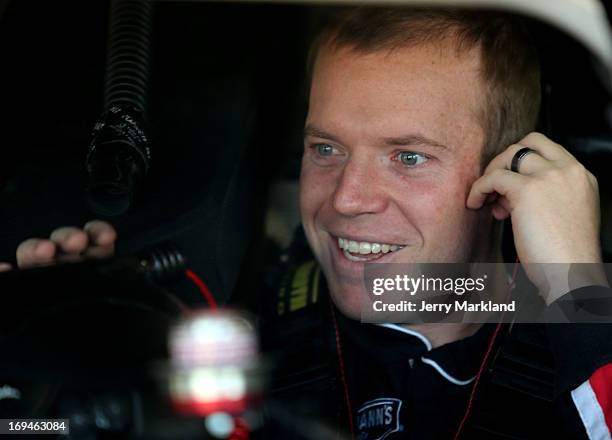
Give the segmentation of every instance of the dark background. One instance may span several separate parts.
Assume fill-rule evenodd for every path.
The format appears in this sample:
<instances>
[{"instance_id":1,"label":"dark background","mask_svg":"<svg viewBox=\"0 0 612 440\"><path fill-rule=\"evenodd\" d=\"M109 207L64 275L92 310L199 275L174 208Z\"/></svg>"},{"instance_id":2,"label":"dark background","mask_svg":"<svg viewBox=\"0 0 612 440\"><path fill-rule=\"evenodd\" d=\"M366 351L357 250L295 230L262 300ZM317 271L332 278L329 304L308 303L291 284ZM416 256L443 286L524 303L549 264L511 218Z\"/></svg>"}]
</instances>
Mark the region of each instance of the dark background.
<instances>
[{"instance_id":1,"label":"dark background","mask_svg":"<svg viewBox=\"0 0 612 440\"><path fill-rule=\"evenodd\" d=\"M130 253L169 239L178 244L216 295L225 300L237 289L244 297L271 252L263 233L268 189L273 180L298 178L302 124L306 109L304 63L312 30L322 9L301 5L233 4L173 1L156 3L150 110L150 132L154 141L153 164L149 178L130 214L113 220L121 236L119 252ZM46 236L58 225L79 225L93 218L85 202L84 159L92 128L101 111L108 15L107 0L38 1L7 1L0 22L0 261L13 261L15 248L25 237ZM546 95L542 128L578 155L599 179L603 200L610 200L609 164L612 151L606 114L609 96L602 86L589 54L577 43L542 24L531 23L542 58ZM200 298L192 287L181 288L188 302ZM604 216L604 235L611 235L612 226Z\"/></svg>"}]
</instances>

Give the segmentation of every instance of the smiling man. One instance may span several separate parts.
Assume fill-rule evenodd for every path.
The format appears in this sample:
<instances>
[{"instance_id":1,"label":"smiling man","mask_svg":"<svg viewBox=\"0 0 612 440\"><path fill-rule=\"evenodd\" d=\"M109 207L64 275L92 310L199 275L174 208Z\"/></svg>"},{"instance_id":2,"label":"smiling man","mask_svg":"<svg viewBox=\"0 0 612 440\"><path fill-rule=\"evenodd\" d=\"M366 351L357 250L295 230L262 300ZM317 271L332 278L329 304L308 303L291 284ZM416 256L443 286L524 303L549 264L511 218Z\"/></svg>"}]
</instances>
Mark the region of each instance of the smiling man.
<instances>
[{"instance_id":1,"label":"smiling man","mask_svg":"<svg viewBox=\"0 0 612 440\"><path fill-rule=\"evenodd\" d=\"M481 114L487 92L481 78L480 53L477 46L460 52L450 34L439 41L414 46L387 48L383 42L380 48L365 53L348 46L335 47L330 43L323 44L315 62L305 134L305 147L300 186L300 196L303 225L311 247L322 267L336 305L348 316L359 319L364 262L454 262L478 260L477 237L487 237L493 222L490 212L466 209L465 203L471 185L479 176L485 136Z\"/></svg>"},{"instance_id":2,"label":"smiling man","mask_svg":"<svg viewBox=\"0 0 612 440\"><path fill-rule=\"evenodd\" d=\"M268 320L267 345L288 358L276 374L277 386L272 394L289 405L314 393L310 412L359 439L513 438L611 438L607 421L612 420L612 407L605 391L612 387L612 347L607 328L574 325L502 329L505 345L499 345L500 328L477 324L375 325L358 323L365 291L364 272L365 263L461 263L477 261L500 262L500 221L511 217L517 253L522 263L601 263L597 181L562 147L534 131L540 108L540 78L537 56L520 21L495 13L448 10L410 10L394 8L355 8L341 14L318 36L311 53L311 85L300 186L300 204L303 228L310 250L288 270L274 304L275 316ZM111 254L116 232L106 223L92 222L82 231L75 228L60 228L47 240L29 239L17 249L21 266L53 260L59 252ZM554 275L526 270L547 305L556 302L566 291L552 288ZM321 439L326 431L301 422L290 425ZM504 356L513 359L498 375ZM484 364L492 351L495 363ZM520 348L509 356L507 347Z\"/></svg>"},{"instance_id":3,"label":"smiling man","mask_svg":"<svg viewBox=\"0 0 612 440\"><path fill-rule=\"evenodd\" d=\"M357 8L338 18L321 33L311 52L311 84L300 185L300 206L305 237L323 273L333 305L330 319L344 404L345 423L354 438L450 438L463 433L468 439L485 433L530 438L563 436L567 438L596 437L598 430L609 431L604 421L591 421L612 407L585 407L577 390L595 372L610 384L610 366L600 368L610 357L610 345L584 352L567 345L584 337L606 340L607 328L589 329L592 334L560 327L547 334L555 356L563 352L588 361L581 368L557 366L557 399L545 389L489 391L476 417L471 413L472 389L488 346L493 347L492 326L475 324L370 325L358 323L366 295L364 268L367 263L429 263L500 262L500 221L511 217L518 256L523 263L600 263L598 197L596 180L564 148L534 131L540 105L540 76L537 56L522 23L500 14L450 10L412 10L385 8ZM527 268L527 273L548 305L567 292L552 288L554 275ZM502 418L507 408L532 408L525 415ZM483 422L483 407L490 405L500 411ZM605 284L605 280L593 279L591 284Z\"/></svg>"}]
</instances>

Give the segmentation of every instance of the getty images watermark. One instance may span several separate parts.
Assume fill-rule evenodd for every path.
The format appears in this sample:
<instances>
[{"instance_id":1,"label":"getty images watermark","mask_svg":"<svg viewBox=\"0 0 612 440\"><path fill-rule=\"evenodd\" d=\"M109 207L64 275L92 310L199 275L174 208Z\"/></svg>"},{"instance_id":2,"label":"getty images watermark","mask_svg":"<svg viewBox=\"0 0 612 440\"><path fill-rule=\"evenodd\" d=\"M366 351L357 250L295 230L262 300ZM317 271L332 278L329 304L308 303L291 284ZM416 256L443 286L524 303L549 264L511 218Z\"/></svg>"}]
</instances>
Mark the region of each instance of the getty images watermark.
<instances>
[{"instance_id":1,"label":"getty images watermark","mask_svg":"<svg viewBox=\"0 0 612 440\"><path fill-rule=\"evenodd\" d=\"M362 321L376 323L391 322L400 323L466 322L470 323L493 322L571 322L612 323L612 296L608 287L612 272L612 265L578 264L495 264L485 263L463 264L374 264L365 265L365 294L362 303Z\"/></svg>"}]
</instances>

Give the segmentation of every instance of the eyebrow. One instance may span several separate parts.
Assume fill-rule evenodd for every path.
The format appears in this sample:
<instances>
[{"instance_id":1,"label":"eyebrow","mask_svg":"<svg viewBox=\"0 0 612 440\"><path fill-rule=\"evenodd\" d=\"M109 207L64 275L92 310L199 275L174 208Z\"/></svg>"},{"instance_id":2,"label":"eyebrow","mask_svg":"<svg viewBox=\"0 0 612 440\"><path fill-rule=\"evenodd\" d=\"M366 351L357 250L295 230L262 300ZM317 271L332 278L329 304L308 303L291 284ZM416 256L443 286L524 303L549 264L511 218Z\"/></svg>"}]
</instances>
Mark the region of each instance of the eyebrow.
<instances>
[{"instance_id":1,"label":"eyebrow","mask_svg":"<svg viewBox=\"0 0 612 440\"><path fill-rule=\"evenodd\" d=\"M404 136L383 138L383 143L386 145L401 146L415 146L413 145L429 146L442 149L449 149L446 145L420 134L409 134ZM305 138L309 136L327 139L336 142L340 141L333 135L311 125L307 125L304 129L304 136Z\"/></svg>"},{"instance_id":2,"label":"eyebrow","mask_svg":"<svg viewBox=\"0 0 612 440\"><path fill-rule=\"evenodd\" d=\"M330 140L335 142L339 142L337 138L331 134L328 133L318 128L311 125L307 125L304 129L304 134L303 132L304 138L305 138L309 136L321 138Z\"/></svg>"},{"instance_id":3,"label":"eyebrow","mask_svg":"<svg viewBox=\"0 0 612 440\"><path fill-rule=\"evenodd\" d=\"M405 136L386 138L384 138L384 143L388 145L403 146L420 145L424 145L438 148L443 149L449 149L446 145L431 139L419 134L410 134Z\"/></svg>"}]
</instances>

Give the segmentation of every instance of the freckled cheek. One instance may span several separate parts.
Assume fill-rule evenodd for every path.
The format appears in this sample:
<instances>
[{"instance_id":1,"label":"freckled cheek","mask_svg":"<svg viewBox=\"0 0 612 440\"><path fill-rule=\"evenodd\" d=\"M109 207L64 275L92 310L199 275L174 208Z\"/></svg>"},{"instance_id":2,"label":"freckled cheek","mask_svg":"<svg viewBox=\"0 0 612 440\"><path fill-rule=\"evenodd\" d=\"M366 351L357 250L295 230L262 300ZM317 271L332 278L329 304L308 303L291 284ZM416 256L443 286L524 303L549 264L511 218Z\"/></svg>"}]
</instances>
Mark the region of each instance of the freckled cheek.
<instances>
[{"instance_id":1,"label":"freckled cheek","mask_svg":"<svg viewBox=\"0 0 612 440\"><path fill-rule=\"evenodd\" d=\"M300 176L300 199L301 205L311 207L324 204L325 201L331 197L338 182L338 173L332 170L309 165L303 165Z\"/></svg>"},{"instance_id":2,"label":"freckled cheek","mask_svg":"<svg viewBox=\"0 0 612 440\"><path fill-rule=\"evenodd\" d=\"M456 222L461 222L464 217L469 216L465 203L466 199L466 194L462 186L455 183L444 182L431 180L425 181L413 182L394 194L394 198L404 216L423 229L430 229L436 225L446 224Z\"/></svg>"}]
</instances>

